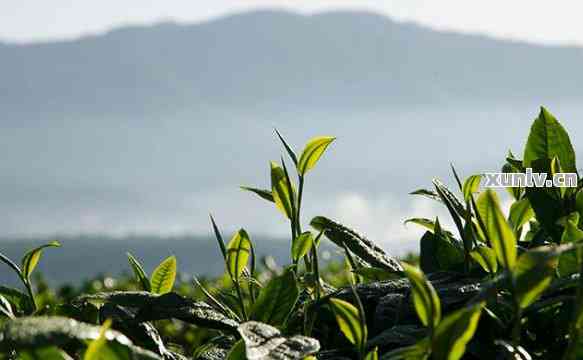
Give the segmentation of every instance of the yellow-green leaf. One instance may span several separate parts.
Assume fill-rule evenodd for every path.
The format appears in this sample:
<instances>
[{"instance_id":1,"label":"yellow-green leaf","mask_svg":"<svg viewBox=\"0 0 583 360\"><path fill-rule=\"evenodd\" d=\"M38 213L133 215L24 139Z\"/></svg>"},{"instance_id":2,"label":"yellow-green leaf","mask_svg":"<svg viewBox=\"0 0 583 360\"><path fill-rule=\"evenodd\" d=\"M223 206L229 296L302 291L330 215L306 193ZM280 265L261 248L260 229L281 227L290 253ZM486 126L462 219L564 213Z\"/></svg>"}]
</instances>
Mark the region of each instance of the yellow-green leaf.
<instances>
[{"instance_id":1,"label":"yellow-green leaf","mask_svg":"<svg viewBox=\"0 0 583 360\"><path fill-rule=\"evenodd\" d=\"M175 256L170 256L159 264L153 272L150 280L151 292L157 294L164 294L172 291L174 284L176 276L177 270L177 264Z\"/></svg>"},{"instance_id":2,"label":"yellow-green leaf","mask_svg":"<svg viewBox=\"0 0 583 360\"><path fill-rule=\"evenodd\" d=\"M364 358L364 360L377 360L379 359L378 354L378 349L376 346L374 349L367 354Z\"/></svg>"},{"instance_id":3,"label":"yellow-green leaf","mask_svg":"<svg viewBox=\"0 0 583 360\"><path fill-rule=\"evenodd\" d=\"M479 303L469 307L463 308L445 317L436 328L432 343L432 354L434 359L453 360L457 360L461 359L465 352L466 346L473 336L476 330L484 303Z\"/></svg>"},{"instance_id":4,"label":"yellow-green leaf","mask_svg":"<svg viewBox=\"0 0 583 360\"><path fill-rule=\"evenodd\" d=\"M42 254L43 249L50 247L61 247L60 243L57 241L53 241L49 243L38 247L30 251L25 254L22 260L22 271L24 278L28 279L38 264Z\"/></svg>"},{"instance_id":5,"label":"yellow-green leaf","mask_svg":"<svg viewBox=\"0 0 583 360\"><path fill-rule=\"evenodd\" d=\"M292 245L291 252L293 261L296 262L303 258L308 252L312 246L314 241L312 233L310 231L306 231L298 236L292 241Z\"/></svg>"},{"instance_id":6,"label":"yellow-green leaf","mask_svg":"<svg viewBox=\"0 0 583 360\"><path fill-rule=\"evenodd\" d=\"M112 322L109 318L103 324L100 329L99 336L89 344L84 356L84 360L103 360L102 353L105 349L107 341L106 334L109 329L110 329Z\"/></svg>"},{"instance_id":7,"label":"yellow-green leaf","mask_svg":"<svg viewBox=\"0 0 583 360\"><path fill-rule=\"evenodd\" d=\"M297 168L300 175L305 175L308 171L314 167L327 148L335 139L335 137L325 136L320 136L312 139L307 143L299 159Z\"/></svg>"},{"instance_id":8,"label":"yellow-green leaf","mask_svg":"<svg viewBox=\"0 0 583 360\"><path fill-rule=\"evenodd\" d=\"M353 305L343 300L332 298L330 301L338 325L340 330L351 343L359 347L367 337L367 331L366 327L363 328L358 309Z\"/></svg>"},{"instance_id":9,"label":"yellow-green leaf","mask_svg":"<svg viewBox=\"0 0 583 360\"><path fill-rule=\"evenodd\" d=\"M464 199L465 201L469 201L472 195L473 194L478 192L480 187L480 184L482 179L482 175L473 175L469 177L468 177L465 181L462 188L463 190Z\"/></svg>"},{"instance_id":10,"label":"yellow-green leaf","mask_svg":"<svg viewBox=\"0 0 583 360\"><path fill-rule=\"evenodd\" d=\"M479 246L470 252L470 256L483 268L483 270L489 273L496 273L498 269L498 263L496 259L496 255L494 251L490 248L485 246Z\"/></svg>"},{"instance_id":11,"label":"yellow-green leaf","mask_svg":"<svg viewBox=\"0 0 583 360\"><path fill-rule=\"evenodd\" d=\"M282 213L285 216L289 219L291 219L293 214L293 207L292 202L295 197L295 190L292 183L291 194L283 168L273 161L270 163L271 169L271 181L273 201L274 201L277 207Z\"/></svg>"},{"instance_id":12,"label":"yellow-green leaf","mask_svg":"<svg viewBox=\"0 0 583 360\"><path fill-rule=\"evenodd\" d=\"M547 246L534 249L524 253L519 257L514 271L515 295L521 308L524 308L534 302L550 284L557 268L559 252L553 247Z\"/></svg>"},{"instance_id":13,"label":"yellow-green leaf","mask_svg":"<svg viewBox=\"0 0 583 360\"><path fill-rule=\"evenodd\" d=\"M231 239L227 246L227 258L226 260L227 270L229 274L234 281L238 281L240 276L247 265L251 252L251 241L247 233L244 229L240 229Z\"/></svg>"},{"instance_id":14,"label":"yellow-green leaf","mask_svg":"<svg viewBox=\"0 0 583 360\"><path fill-rule=\"evenodd\" d=\"M528 198L522 198L511 205L509 216L509 221L515 231L530 221L535 215Z\"/></svg>"},{"instance_id":15,"label":"yellow-green leaf","mask_svg":"<svg viewBox=\"0 0 583 360\"><path fill-rule=\"evenodd\" d=\"M505 268L512 269L516 262L516 240L514 232L506 220L501 209L498 197L493 190L489 189L480 194L477 201L477 208L486 228L486 235L493 249L500 264Z\"/></svg>"},{"instance_id":16,"label":"yellow-green leaf","mask_svg":"<svg viewBox=\"0 0 583 360\"><path fill-rule=\"evenodd\" d=\"M418 317L425 326L434 327L438 325L441 319L441 305L436 291L420 269L416 267L403 262L401 262L403 269L411 284L414 307L415 307Z\"/></svg>"}]
</instances>

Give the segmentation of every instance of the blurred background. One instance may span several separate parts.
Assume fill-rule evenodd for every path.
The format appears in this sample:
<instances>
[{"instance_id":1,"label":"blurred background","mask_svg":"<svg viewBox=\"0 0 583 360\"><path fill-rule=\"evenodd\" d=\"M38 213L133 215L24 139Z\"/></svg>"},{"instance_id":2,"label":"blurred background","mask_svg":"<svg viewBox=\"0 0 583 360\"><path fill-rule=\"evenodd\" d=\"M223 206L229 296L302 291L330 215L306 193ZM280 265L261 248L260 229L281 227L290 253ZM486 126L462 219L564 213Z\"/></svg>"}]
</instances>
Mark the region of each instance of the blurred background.
<instances>
[{"instance_id":1,"label":"blurred background","mask_svg":"<svg viewBox=\"0 0 583 360\"><path fill-rule=\"evenodd\" d=\"M315 134L339 137L306 180L304 223L321 214L336 219L367 235L392 254L401 255L417 249L420 229L402 224L407 217L434 217L443 213L435 203L408 195L412 190L430 186L433 176L452 184L450 161L463 176L499 169L509 148L520 157L529 127L543 104L567 127L576 149L583 136L583 49L582 5L576 2L489 1L480 3L448 0L356 1L130 1L2 0L0 8L0 250L15 258L37 242L58 238L65 248L46 252L41 268L51 281L77 281L101 272L115 274L126 269L125 251L135 252L149 268L171 253L178 255L180 270L198 273L217 273L223 270L207 216L212 212L228 239L237 228L247 228L260 253L271 253L284 260L289 246L287 223L274 206L238 189L240 185L269 187L269 160L279 160L282 150L273 130L277 127L297 151ZM2 269L0 282L11 276Z\"/></svg>"}]
</instances>

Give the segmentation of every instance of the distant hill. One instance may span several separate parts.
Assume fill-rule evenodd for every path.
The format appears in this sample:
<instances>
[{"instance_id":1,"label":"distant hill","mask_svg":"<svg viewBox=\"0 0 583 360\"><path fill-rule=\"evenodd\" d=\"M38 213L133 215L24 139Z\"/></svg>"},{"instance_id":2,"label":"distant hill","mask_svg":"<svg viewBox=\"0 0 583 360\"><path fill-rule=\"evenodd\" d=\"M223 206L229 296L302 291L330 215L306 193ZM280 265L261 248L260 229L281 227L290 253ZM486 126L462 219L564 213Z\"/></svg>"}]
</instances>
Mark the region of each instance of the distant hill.
<instances>
[{"instance_id":1,"label":"distant hill","mask_svg":"<svg viewBox=\"0 0 583 360\"><path fill-rule=\"evenodd\" d=\"M362 12L331 12L307 16L281 11L258 11L235 15L200 24L180 25L169 23L148 27L121 28L102 35L72 41L24 45L7 45L0 47L0 106L4 117L10 115L31 121L49 118L53 115L70 116L89 113L104 116L119 115L168 114L184 110L201 111L216 108L252 113L258 110L290 108L343 109L406 106L413 104L449 103L469 100L512 101L536 97L543 99L575 97L581 94L583 52L581 48L546 47L496 40L484 37L438 32L412 24L398 23L380 15Z\"/></svg>"},{"instance_id":2,"label":"distant hill","mask_svg":"<svg viewBox=\"0 0 583 360\"><path fill-rule=\"evenodd\" d=\"M484 170L496 171L510 146L519 155L530 124L540 105L547 105L570 129L575 145L583 140L583 71L583 49L572 47L548 47L434 30L367 12L328 12L308 16L282 11L257 11L233 15L198 24L163 24L115 29L105 34L68 41L18 45L0 43L0 235L26 235L102 233L208 234L208 212L212 210L227 229L244 226L253 233L283 236L289 227L270 206L238 190L240 184L268 186L268 160L277 159L281 150L272 130L277 126L297 148L312 135L331 134L339 139L308 179L305 217L324 213L341 219L389 246L398 247L398 255L418 244L402 231L403 216L435 216L428 205L413 203L406 193L429 184L433 176L448 180L450 160L465 175Z\"/></svg>"}]
</instances>

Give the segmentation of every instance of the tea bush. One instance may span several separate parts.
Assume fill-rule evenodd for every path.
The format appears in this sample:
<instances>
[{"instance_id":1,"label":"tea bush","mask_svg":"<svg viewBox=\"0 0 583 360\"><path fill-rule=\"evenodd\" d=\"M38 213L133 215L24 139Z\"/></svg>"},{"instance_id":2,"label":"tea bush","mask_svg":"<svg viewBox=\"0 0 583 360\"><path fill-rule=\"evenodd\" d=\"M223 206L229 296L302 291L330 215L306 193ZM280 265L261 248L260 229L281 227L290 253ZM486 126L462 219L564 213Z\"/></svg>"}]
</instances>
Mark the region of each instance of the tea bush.
<instances>
[{"instance_id":1,"label":"tea bush","mask_svg":"<svg viewBox=\"0 0 583 360\"><path fill-rule=\"evenodd\" d=\"M290 224L290 264L281 268L266 260L260 265L251 236L242 228L226 241L213 217L210 222L225 265L225 276L221 279L186 282L179 279L176 258L169 257L153 270L144 269L139 260L128 253L128 265L134 275L126 279L95 279L77 289L66 287L55 293L33 274L44 250L61 245L55 241L26 253L18 264L0 253L0 258L20 279L26 291L0 286L0 359L204 359L208 360L229 359L438 359L583 359L583 192L580 180L575 187L515 187L507 189L512 202L508 215L504 213L496 191L481 188L482 173L463 178L452 168L457 189L452 190L435 178L432 188L411 192L445 205L455 228L446 230L438 219L414 218L406 221L427 229L420 241L419 259L396 260L372 241L324 215L313 218L308 226L301 221L304 189L312 171L335 139L327 136L312 138L298 154L276 130L288 161L270 162L270 187L266 189L246 186L242 188L274 206ZM565 129L544 107L531 127L522 160L508 152L501 170L505 173L524 173L527 168L543 173L576 172L575 153ZM341 264L323 264L319 257L319 245L327 238L343 252L349 271Z\"/></svg>"}]
</instances>

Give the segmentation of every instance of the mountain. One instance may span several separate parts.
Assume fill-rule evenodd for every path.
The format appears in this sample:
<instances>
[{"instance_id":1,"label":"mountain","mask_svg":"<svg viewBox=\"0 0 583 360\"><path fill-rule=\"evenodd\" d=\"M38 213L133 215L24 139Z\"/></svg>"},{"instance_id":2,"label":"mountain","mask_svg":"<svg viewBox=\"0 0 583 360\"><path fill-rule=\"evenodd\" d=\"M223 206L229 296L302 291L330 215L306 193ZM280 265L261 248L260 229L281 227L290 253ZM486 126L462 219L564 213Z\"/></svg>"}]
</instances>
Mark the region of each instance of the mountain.
<instances>
[{"instance_id":1,"label":"mountain","mask_svg":"<svg viewBox=\"0 0 583 360\"><path fill-rule=\"evenodd\" d=\"M269 206L238 191L238 184L268 185L268 160L278 158L281 150L272 130L277 126L298 149L310 135L333 134L340 138L308 180L305 216L326 212L365 228L384 241L400 241L402 216L434 211L429 205L418 205L405 196L410 191L429 184L433 175L448 179L450 160L465 174L487 170L497 170L509 147L519 154L530 123L543 103L567 125L576 140L583 128L576 120L583 115L582 71L583 49L575 47L549 47L464 34L437 31L366 12L329 12L306 16L289 12L267 10L236 14L197 24L163 24L120 28L101 35L54 43L0 44L0 166L0 228L7 235L70 233L172 233L208 231L207 212L216 210L223 223L234 228L244 225L262 234L283 233L287 227Z\"/></svg>"}]
</instances>

